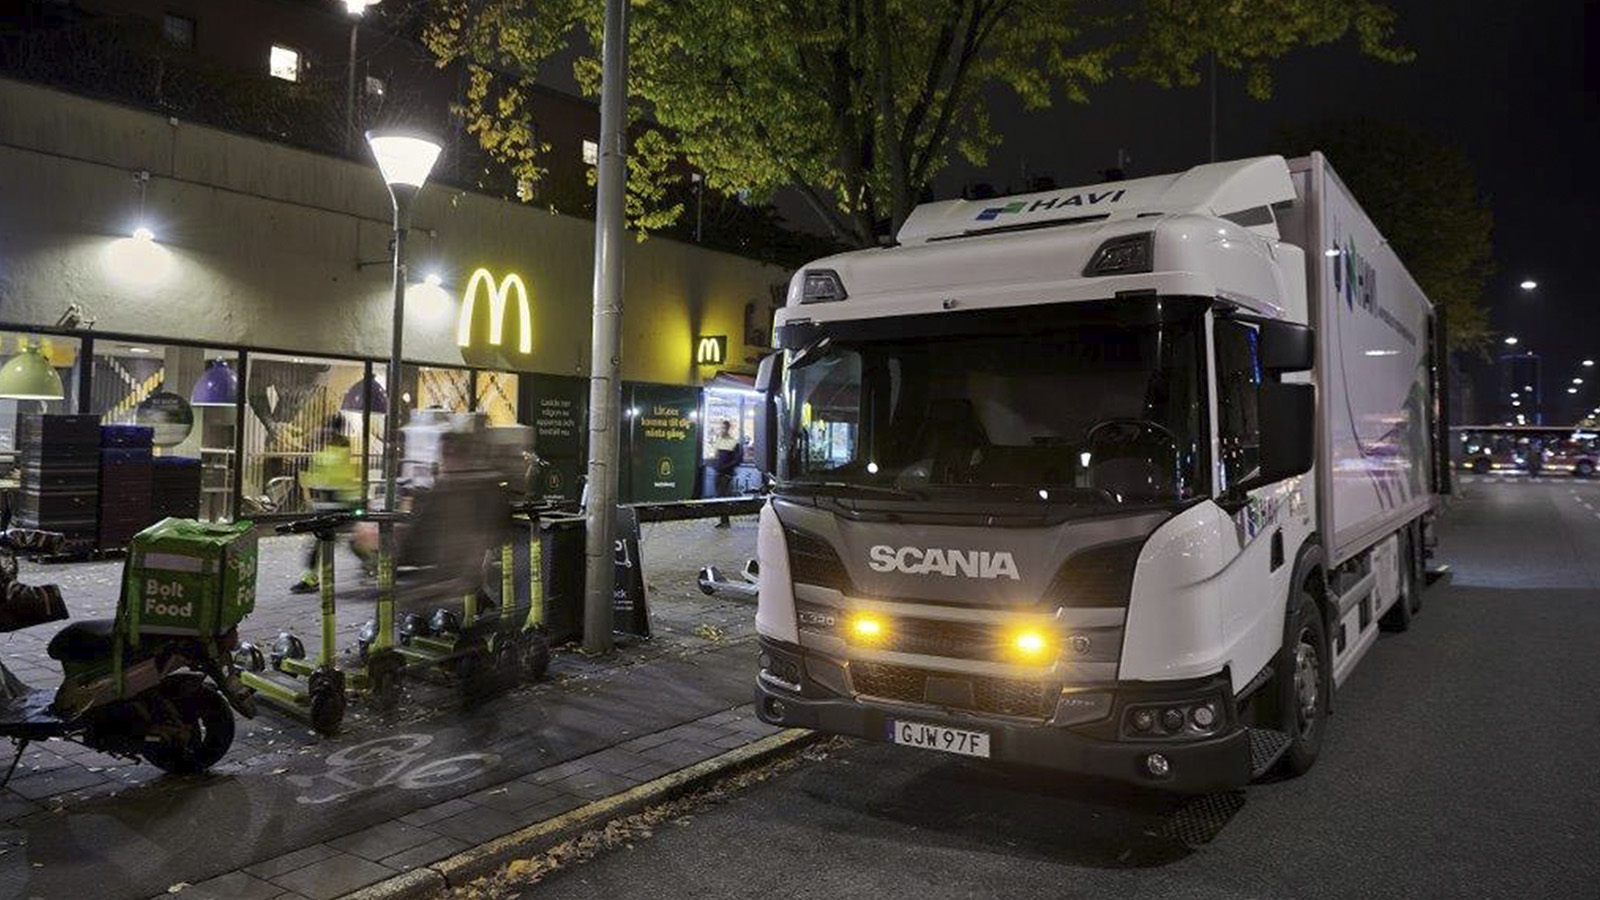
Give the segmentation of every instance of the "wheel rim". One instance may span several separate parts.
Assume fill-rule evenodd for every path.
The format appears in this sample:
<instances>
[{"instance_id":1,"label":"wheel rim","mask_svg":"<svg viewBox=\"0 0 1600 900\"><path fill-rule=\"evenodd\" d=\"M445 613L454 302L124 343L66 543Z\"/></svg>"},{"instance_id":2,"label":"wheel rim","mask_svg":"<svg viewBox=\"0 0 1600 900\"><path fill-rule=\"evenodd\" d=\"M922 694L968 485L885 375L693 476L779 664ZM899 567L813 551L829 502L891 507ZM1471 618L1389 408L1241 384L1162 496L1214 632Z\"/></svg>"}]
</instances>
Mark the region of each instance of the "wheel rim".
<instances>
[{"instance_id":1,"label":"wheel rim","mask_svg":"<svg viewBox=\"0 0 1600 900\"><path fill-rule=\"evenodd\" d=\"M1295 651L1295 670L1294 683L1297 708L1297 723L1301 737L1310 735L1315 726L1320 695L1320 657L1313 632L1308 628L1301 631Z\"/></svg>"}]
</instances>

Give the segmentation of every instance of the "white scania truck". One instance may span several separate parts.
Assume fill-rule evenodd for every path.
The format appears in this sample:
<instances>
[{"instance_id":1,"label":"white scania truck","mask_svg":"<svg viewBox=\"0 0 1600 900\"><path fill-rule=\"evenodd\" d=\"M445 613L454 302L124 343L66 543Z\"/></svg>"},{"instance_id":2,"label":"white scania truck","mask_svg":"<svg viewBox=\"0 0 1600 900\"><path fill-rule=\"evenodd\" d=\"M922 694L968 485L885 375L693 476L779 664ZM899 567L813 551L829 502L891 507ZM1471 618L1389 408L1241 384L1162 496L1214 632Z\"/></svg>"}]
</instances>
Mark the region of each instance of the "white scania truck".
<instances>
[{"instance_id":1,"label":"white scania truck","mask_svg":"<svg viewBox=\"0 0 1600 900\"><path fill-rule=\"evenodd\" d=\"M1183 173L994 199L927 203L911 213L891 247L833 255L796 272L775 327L781 352L762 366L761 382L775 393L778 482L759 522L757 709L765 721L1189 792L1239 787L1275 764L1303 772L1317 758L1335 691L1385 626L1404 630L1418 609L1439 477L1439 340L1432 306L1323 157L1296 159L1266 157L1198 166Z\"/></svg>"}]
</instances>

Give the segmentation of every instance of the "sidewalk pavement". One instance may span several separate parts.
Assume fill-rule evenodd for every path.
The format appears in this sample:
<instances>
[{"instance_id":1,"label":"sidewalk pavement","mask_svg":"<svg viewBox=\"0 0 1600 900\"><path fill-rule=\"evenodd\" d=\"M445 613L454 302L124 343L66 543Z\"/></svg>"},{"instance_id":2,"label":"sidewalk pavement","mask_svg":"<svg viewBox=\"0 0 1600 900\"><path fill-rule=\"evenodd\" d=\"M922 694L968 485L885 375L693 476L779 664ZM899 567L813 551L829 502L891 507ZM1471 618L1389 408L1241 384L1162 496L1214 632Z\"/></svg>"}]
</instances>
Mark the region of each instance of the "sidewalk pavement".
<instances>
[{"instance_id":1,"label":"sidewalk pavement","mask_svg":"<svg viewBox=\"0 0 1600 900\"><path fill-rule=\"evenodd\" d=\"M774 732L748 710L754 649L753 606L747 601L704 597L694 585L698 567L710 563L735 571L754 550L755 521L746 517L727 530L713 530L706 521L646 525L642 541L655 637L598 660L558 651L546 682L521 687L468 711L447 684L409 678L399 710L383 717L354 702L343 733L325 740L294 719L269 708L252 721L242 720L230 755L207 776L164 777L154 768L59 742L30 748L10 786L0 794L0 900L89 896L113 900L177 896L183 898L331 898L429 864L762 738ZM316 597L288 595L304 549L296 539L263 540L258 610L246 623L244 637L266 647L279 631L297 624L303 637L316 625ZM25 567L23 579L61 583L75 619L107 615L114 606L120 561ZM40 686L58 682L60 670L43 654L52 626L0 637L0 653L19 676ZM348 651L371 606L341 617L340 645ZM357 585L356 566L345 565L340 586Z\"/></svg>"}]
</instances>

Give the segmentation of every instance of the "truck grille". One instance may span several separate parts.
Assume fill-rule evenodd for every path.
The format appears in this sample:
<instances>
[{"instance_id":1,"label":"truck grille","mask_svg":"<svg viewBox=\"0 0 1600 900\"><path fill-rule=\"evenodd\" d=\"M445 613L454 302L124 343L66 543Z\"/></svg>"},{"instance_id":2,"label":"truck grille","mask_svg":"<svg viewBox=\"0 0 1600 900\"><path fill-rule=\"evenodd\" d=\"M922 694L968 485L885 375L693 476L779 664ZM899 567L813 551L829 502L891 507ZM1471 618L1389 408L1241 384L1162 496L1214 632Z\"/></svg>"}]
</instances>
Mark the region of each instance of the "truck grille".
<instances>
[{"instance_id":1,"label":"truck grille","mask_svg":"<svg viewBox=\"0 0 1600 900\"><path fill-rule=\"evenodd\" d=\"M784 532L790 557L791 575L794 582L819 586L836 590L849 595L857 594L848 573L834 548L824 539L796 529L785 527Z\"/></svg>"},{"instance_id":2,"label":"truck grille","mask_svg":"<svg viewBox=\"0 0 1600 900\"><path fill-rule=\"evenodd\" d=\"M883 649L898 652L961 659L1003 661L1005 657L1003 639L994 625L899 617L892 620L888 635L881 645Z\"/></svg>"},{"instance_id":3,"label":"truck grille","mask_svg":"<svg viewBox=\"0 0 1600 900\"><path fill-rule=\"evenodd\" d=\"M956 676L945 673L933 673L917 668L892 664L853 662L849 669L857 693L891 701L918 703L929 702L926 691L929 675L965 681L971 684L973 703L959 707L970 711L987 714L1043 719L1054 713L1052 700L1056 691L1052 686L1033 681L982 676Z\"/></svg>"}]
</instances>

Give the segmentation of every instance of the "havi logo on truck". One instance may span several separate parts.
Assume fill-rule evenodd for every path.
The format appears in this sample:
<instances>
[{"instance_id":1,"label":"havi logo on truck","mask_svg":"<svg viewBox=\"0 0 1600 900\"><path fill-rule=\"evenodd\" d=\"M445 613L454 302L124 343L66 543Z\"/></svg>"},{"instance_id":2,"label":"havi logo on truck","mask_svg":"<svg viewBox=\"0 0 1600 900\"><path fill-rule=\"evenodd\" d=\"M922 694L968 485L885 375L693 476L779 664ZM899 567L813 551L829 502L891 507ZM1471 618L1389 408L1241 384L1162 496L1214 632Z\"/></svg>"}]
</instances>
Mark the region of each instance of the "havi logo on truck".
<instances>
[{"instance_id":1,"label":"havi logo on truck","mask_svg":"<svg viewBox=\"0 0 1600 900\"><path fill-rule=\"evenodd\" d=\"M895 548L885 545L877 545L870 548L870 567L877 572L897 572L919 575L934 574L950 577L961 576L971 578L1021 580L1011 552L1005 551L967 551L952 549L905 547Z\"/></svg>"},{"instance_id":2,"label":"havi logo on truck","mask_svg":"<svg viewBox=\"0 0 1600 900\"><path fill-rule=\"evenodd\" d=\"M1123 188L1100 192L1085 191L1068 195L1059 195L1032 201L1014 201L1004 206L990 207L985 208L974 218L978 221L989 221L997 219L1003 214L1030 213L1062 208L1073 207L1094 206L1103 203L1114 203L1122 199L1126 192Z\"/></svg>"}]
</instances>

